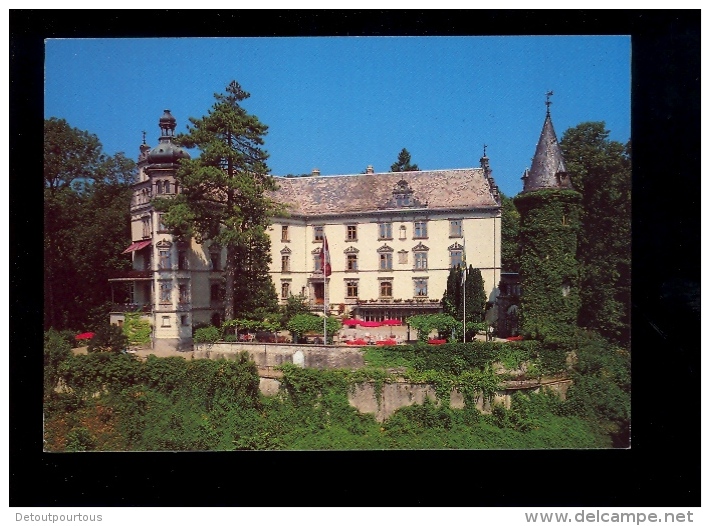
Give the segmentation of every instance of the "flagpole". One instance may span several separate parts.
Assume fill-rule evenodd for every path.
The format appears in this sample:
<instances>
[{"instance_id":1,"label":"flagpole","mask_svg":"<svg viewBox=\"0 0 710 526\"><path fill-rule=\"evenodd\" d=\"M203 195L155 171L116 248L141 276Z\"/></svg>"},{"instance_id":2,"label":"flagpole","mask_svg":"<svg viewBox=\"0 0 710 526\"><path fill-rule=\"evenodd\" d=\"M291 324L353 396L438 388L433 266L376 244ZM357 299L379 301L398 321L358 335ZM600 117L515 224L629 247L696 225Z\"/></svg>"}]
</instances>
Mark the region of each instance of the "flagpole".
<instances>
[{"instance_id":1,"label":"flagpole","mask_svg":"<svg viewBox=\"0 0 710 526\"><path fill-rule=\"evenodd\" d=\"M462 279L463 289L463 343L467 342L466 341L466 276L467 271L466 256L466 252L465 237L463 227L463 217L461 220L461 232L463 240L463 258L462 256L463 269Z\"/></svg>"}]
</instances>

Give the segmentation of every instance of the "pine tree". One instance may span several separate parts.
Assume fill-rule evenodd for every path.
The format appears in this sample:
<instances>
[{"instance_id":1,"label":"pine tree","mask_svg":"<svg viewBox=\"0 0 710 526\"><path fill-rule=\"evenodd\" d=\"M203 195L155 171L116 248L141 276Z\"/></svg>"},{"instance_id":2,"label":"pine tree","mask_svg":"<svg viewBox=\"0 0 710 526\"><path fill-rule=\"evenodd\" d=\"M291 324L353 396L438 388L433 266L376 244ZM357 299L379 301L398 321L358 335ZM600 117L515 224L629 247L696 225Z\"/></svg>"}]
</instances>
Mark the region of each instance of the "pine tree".
<instances>
[{"instance_id":1,"label":"pine tree","mask_svg":"<svg viewBox=\"0 0 710 526\"><path fill-rule=\"evenodd\" d=\"M411 154L404 147L399 154L397 160L391 167L391 171L394 172L419 171L419 167L415 164L411 164Z\"/></svg>"},{"instance_id":2,"label":"pine tree","mask_svg":"<svg viewBox=\"0 0 710 526\"><path fill-rule=\"evenodd\" d=\"M164 222L180 238L196 237L198 241L208 239L227 249L225 270L225 319L234 319L236 315L245 316L258 307L263 306L270 310L276 310L276 293L268 272L271 257L267 228L278 208L267 192L276 190L276 182L268 175L267 152L262 149L267 128L257 117L248 113L239 103L251 96L235 81L231 81L224 94L215 94L216 102L203 118L190 118L188 133L177 136L177 143L189 148L197 147L201 153L197 159L182 160L175 177L183 190L173 199L159 202L155 205L166 211Z\"/></svg>"}]
</instances>

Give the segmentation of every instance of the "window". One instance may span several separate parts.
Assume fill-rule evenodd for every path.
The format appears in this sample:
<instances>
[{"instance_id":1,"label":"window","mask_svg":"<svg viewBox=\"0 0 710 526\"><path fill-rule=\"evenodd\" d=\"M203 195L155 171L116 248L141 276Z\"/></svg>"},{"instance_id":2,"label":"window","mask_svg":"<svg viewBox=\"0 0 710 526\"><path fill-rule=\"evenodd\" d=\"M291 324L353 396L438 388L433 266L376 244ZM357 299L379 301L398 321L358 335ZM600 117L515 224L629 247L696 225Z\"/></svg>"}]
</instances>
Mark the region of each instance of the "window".
<instances>
[{"instance_id":1,"label":"window","mask_svg":"<svg viewBox=\"0 0 710 526\"><path fill-rule=\"evenodd\" d=\"M281 260L281 272L290 272L290 256L288 255L282 255Z\"/></svg>"},{"instance_id":2,"label":"window","mask_svg":"<svg viewBox=\"0 0 710 526\"><path fill-rule=\"evenodd\" d=\"M167 227L165 225L163 221L164 217L164 213L159 213L158 216L158 231L161 232L165 232L167 231Z\"/></svg>"},{"instance_id":3,"label":"window","mask_svg":"<svg viewBox=\"0 0 710 526\"><path fill-rule=\"evenodd\" d=\"M170 327L170 317L168 316L162 316L162 322L161 327Z\"/></svg>"},{"instance_id":4,"label":"window","mask_svg":"<svg viewBox=\"0 0 710 526\"><path fill-rule=\"evenodd\" d=\"M391 270L392 268L392 253L388 252L384 252L386 253L380 253L380 267L379 265L380 270Z\"/></svg>"},{"instance_id":5,"label":"window","mask_svg":"<svg viewBox=\"0 0 710 526\"><path fill-rule=\"evenodd\" d=\"M147 238L151 237L150 218L146 217L147 218L142 218L142 224L143 238Z\"/></svg>"},{"instance_id":6,"label":"window","mask_svg":"<svg viewBox=\"0 0 710 526\"><path fill-rule=\"evenodd\" d=\"M454 268L458 266L462 266L463 262L463 251L461 250L455 249L450 251L450 268Z\"/></svg>"},{"instance_id":7,"label":"window","mask_svg":"<svg viewBox=\"0 0 710 526\"><path fill-rule=\"evenodd\" d=\"M188 260L187 251L185 250L179 250L178 253L178 269L181 270L187 270L188 268Z\"/></svg>"},{"instance_id":8,"label":"window","mask_svg":"<svg viewBox=\"0 0 710 526\"><path fill-rule=\"evenodd\" d=\"M211 284L210 289L210 301L214 303L223 301L224 297L224 289L222 284L216 282Z\"/></svg>"},{"instance_id":9,"label":"window","mask_svg":"<svg viewBox=\"0 0 710 526\"><path fill-rule=\"evenodd\" d=\"M413 267L417 270L424 270L428 268L427 252L414 252L414 260L415 266Z\"/></svg>"},{"instance_id":10,"label":"window","mask_svg":"<svg viewBox=\"0 0 710 526\"><path fill-rule=\"evenodd\" d=\"M288 282L282 282L281 285L281 298L285 299L289 297L290 293L290 283Z\"/></svg>"},{"instance_id":11,"label":"window","mask_svg":"<svg viewBox=\"0 0 710 526\"><path fill-rule=\"evenodd\" d=\"M462 222L461 218L456 220L450 220L450 230L449 237L462 237Z\"/></svg>"},{"instance_id":12,"label":"window","mask_svg":"<svg viewBox=\"0 0 710 526\"><path fill-rule=\"evenodd\" d=\"M380 223L379 226L379 239L391 239L392 237L392 224L390 223Z\"/></svg>"},{"instance_id":13,"label":"window","mask_svg":"<svg viewBox=\"0 0 710 526\"><path fill-rule=\"evenodd\" d=\"M392 282L390 281L384 281L380 282L380 296L383 297L391 297L392 295Z\"/></svg>"},{"instance_id":14,"label":"window","mask_svg":"<svg viewBox=\"0 0 710 526\"><path fill-rule=\"evenodd\" d=\"M174 185L174 190L175 194L178 194L179 192L178 182L175 182Z\"/></svg>"},{"instance_id":15,"label":"window","mask_svg":"<svg viewBox=\"0 0 710 526\"><path fill-rule=\"evenodd\" d=\"M424 297L428 296L428 279L414 279L414 295L417 297Z\"/></svg>"},{"instance_id":16,"label":"window","mask_svg":"<svg viewBox=\"0 0 710 526\"><path fill-rule=\"evenodd\" d=\"M179 297L179 303L184 304L186 304L190 302L189 291L189 287L187 283L182 283L178 285Z\"/></svg>"},{"instance_id":17,"label":"window","mask_svg":"<svg viewBox=\"0 0 710 526\"><path fill-rule=\"evenodd\" d=\"M322 242L323 241L324 231L324 227L322 226L315 226L313 227L314 237L314 241L318 242Z\"/></svg>"},{"instance_id":18,"label":"window","mask_svg":"<svg viewBox=\"0 0 710 526\"><path fill-rule=\"evenodd\" d=\"M402 250L398 252L398 257L399 255L398 262L400 264L406 264L408 261L408 252L404 250Z\"/></svg>"},{"instance_id":19,"label":"window","mask_svg":"<svg viewBox=\"0 0 710 526\"><path fill-rule=\"evenodd\" d=\"M160 282L160 304L171 304L171 282Z\"/></svg>"},{"instance_id":20,"label":"window","mask_svg":"<svg viewBox=\"0 0 710 526\"><path fill-rule=\"evenodd\" d=\"M347 281L346 284L346 296L349 298L357 298L358 296L358 281Z\"/></svg>"},{"instance_id":21,"label":"window","mask_svg":"<svg viewBox=\"0 0 710 526\"><path fill-rule=\"evenodd\" d=\"M164 270L172 268L171 261L171 253L170 249L159 249L159 268Z\"/></svg>"},{"instance_id":22,"label":"window","mask_svg":"<svg viewBox=\"0 0 710 526\"><path fill-rule=\"evenodd\" d=\"M218 247L210 248L210 262L212 271L221 271L221 252Z\"/></svg>"},{"instance_id":23,"label":"window","mask_svg":"<svg viewBox=\"0 0 710 526\"><path fill-rule=\"evenodd\" d=\"M180 320L181 318L181 325L185 326L189 325L189 319L188 315L181 315Z\"/></svg>"},{"instance_id":24,"label":"window","mask_svg":"<svg viewBox=\"0 0 710 526\"><path fill-rule=\"evenodd\" d=\"M314 264L314 272L321 272L322 268L321 263L321 258L320 253L316 253L318 254L314 254L313 258Z\"/></svg>"},{"instance_id":25,"label":"window","mask_svg":"<svg viewBox=\"0 0 710 526\"><path fill-rule=\"evenodd\" d=\"M418 221L414 223L414 238L428 238L427 231L427 221Z\"/></svg>"},{"instance_id":26,"label":"window","mask_svg":"<svg viewBox=\"0 0 710 526\"><path fill-rule=\"evenodd\" d=\"M400 225L399 230L399 239L402 240L406 240L406 226L404 225Z\"/></svg>"},{"instance_id":27,"label":"window","mask_svg":"<svg viewBox=\"0 0 710 526\"><path fill-rule=\"evenodd\" d=\"M164 185L164 192L166 193L170 193L170 183L169 181L165 181Z\"/></svg>"},{"instance_id":28,"label":"window","mask_svg":"<svg viewBox=\"0 0 710 526\"><path fill-rule=\"evenodd\" d=\"M348 254L347 257L347 264L346 269L349 271L355 271L358 269L357 262L357 254Z\"/></svg>"},{"instance_id":29,"label":"window","mask_svg":"<svg viewBox=\"0 0 710 526\"><path fill-rule=\"evenodd\" d=\"M347 241L356 241L357 239L357 225L347 225L346 228L346 237Z\"/></svg>"},{"instance_id":30,"label":"window","mask_svg":"<svg viewBox=\"0 0 710 526\"><path fill-rule=\"evenodd\" d=\"M282 225L281 232L281 241L285 242L289 241L289 238L288 225Z\"/></svg>"}]
</instances>

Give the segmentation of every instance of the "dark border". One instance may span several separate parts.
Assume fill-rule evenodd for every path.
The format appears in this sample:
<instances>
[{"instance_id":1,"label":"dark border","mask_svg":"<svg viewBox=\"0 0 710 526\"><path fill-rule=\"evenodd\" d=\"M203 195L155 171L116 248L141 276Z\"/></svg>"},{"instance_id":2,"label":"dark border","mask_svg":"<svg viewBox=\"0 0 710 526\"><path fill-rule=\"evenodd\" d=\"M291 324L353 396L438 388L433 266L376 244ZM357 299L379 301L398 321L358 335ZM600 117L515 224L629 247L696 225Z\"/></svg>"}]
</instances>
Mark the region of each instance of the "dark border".
<instances>
[{"instance_id":1,"label":"dark border","mask_svg":"<svg viewBox=\"0 0 710 526\"><path fill-rule=\"evenodd\" d=\"M10 424L10 506L315 506L418 506L700 506L700 403L699 314L688 301L700 288L700 11L201 11L10 11ZM634 145L633 292L633 425L631 450L595 451L503 451L291 453L287 452L50 454L41 453L41 372L42 268L40 148L42 142L43 38L104 37L359 35L473 35L631 34L633 38L633 141Z\"/></svg>"}]
</instances>

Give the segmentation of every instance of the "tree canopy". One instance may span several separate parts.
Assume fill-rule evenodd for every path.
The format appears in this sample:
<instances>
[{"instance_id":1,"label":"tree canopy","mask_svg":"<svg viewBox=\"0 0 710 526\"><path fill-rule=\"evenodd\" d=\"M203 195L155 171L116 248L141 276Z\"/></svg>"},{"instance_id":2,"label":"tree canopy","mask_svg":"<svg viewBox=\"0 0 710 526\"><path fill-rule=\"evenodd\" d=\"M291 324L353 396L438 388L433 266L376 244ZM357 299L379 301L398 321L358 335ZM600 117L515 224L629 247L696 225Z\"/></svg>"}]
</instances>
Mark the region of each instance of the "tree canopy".
<instances>
[{"instance_id":1,"label":"tree canopy","mask_svg":"<svg viewBox=\"0 0 710 526\"><path fill-rule=\"evenodd\" d=\"M391 167L392 172L419 171L419 167L415 164L411 164L411 154L404 147L399 154L397 160Z\"/></svg>"},{"instance_id":2,"label":"tree canopy","mask_svg":"<svg viewBox=\"0 0 710 526\"><path fill-rule=\"evenodd\" d=\"M581 326L596 330L606 337L622 343L629 343L630 309L631 173L630 154L630 143L626 145L609 139L609 133L604 122L584 122L566 131L560 143L565 157L565 162L575 188L582 193L582 225L577 256L581 269L580 289L581 303L579 322Z\"/></svg>"},{"instance_id":3,"label":"tree canopy","mask_svg":"<svg viewBox=\"0 0 710 526\"><path fill-rule=\"evenodd\" d=\"M108 280L112 272L127 269L130 265L129 259L121 254L130 240L130 183L133 179L135 164L122 153L109 156L105 154L97 137L89 132L71 127L64 119L52 118L45 120L44 131L44 279L45 301L44 322L45 328L83 330L97 328L106 321L109 309L110 287Z\"/></svg>"},{"instance_id":4,"label":"tree canopy","mask_svg":"<svg viewBox=\"0 0 710 526\"><path fill-rule=\"evenodd\" d=\"M209 240L225 248L227 253L225 269L225 319L255 316L255 309L264 313L277 311L276 291L268 274L270 260L270 243L266 230L272 217L278 213L278 206L267 193L276 189L276 182L268 175L267 152L262 149L267 128L257 117L248 113L240 104L250 96L235 80L227 86L225 93L215 95L216 102L203 118L191 118L187 133L179 135L176 140L184 147L200 149L199 157L182 161L175 177L183 190L172 199L157 200L156 207L165 211L164 222L179 238L195 237L198 241Z\"/></svg>"},{"instance_id":5,"label":"tree canopy","mask_svg":"<svg viewBox=\"0 0 710 526\"><path fill-rule=\"evenodd\" d=\"M454 268L450 270L447 280L447 288L442 298L443 312L459 321L459 327L463 321L464 313L464 286L465 288L466 321L467 337L469 331L479 329L476 325L482 323L484 319L486 306L486 297L484 283L480 270L470 265L468 269ZM465 285L463 277L464 271L466 274Z\"/></svg>"}]
</instances>

